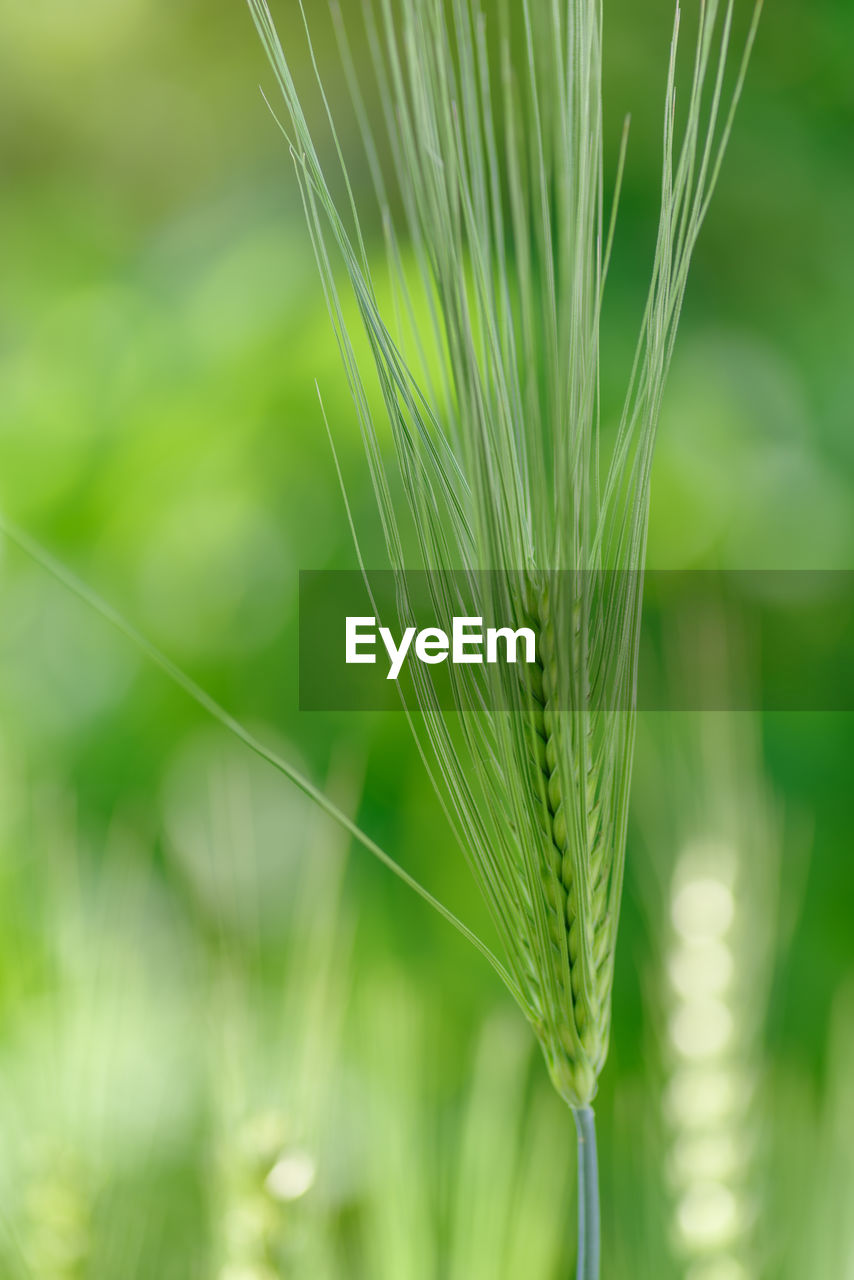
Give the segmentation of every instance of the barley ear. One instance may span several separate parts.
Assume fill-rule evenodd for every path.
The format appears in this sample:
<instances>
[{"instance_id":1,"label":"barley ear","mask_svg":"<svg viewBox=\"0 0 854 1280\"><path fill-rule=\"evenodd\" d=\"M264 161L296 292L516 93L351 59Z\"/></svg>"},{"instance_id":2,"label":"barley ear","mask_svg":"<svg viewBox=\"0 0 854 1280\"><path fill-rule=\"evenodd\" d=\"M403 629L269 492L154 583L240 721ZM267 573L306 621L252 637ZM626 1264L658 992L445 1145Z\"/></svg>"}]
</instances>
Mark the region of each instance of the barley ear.
<instances>
[{"instance_id":1,"label":"barley ear","mask_svg":"<svg viewBox=\"0 0 854 1280\"><path fill-rule=\"evenodd\" d=\"M413 622L405 571L427 569L437 616L453 617L459 596L452 573L492 574L481 608L500 624L531 625L537 637L538 663L522 682L494 668L475 681L450 667L456 719L449 724L429 679L416 667L412 728L456 838L495 922L517 999L539 1039L555 1088L577 1114L580 1159L578 1280L598 1280L598 1196L592 1104L607 1053L635 733L635 692L653 446L693 251L717 181L759 16L758 4L729 106L724 100L736 0L703 0L692 77L681 135L676 128L677 8L666 89L660 219L649 293L615 444L602 471L599 384L601 306L615 228L603 205L602 0L526 0L487 11L478 0L378 0L379 20L366 0L367 28L388 145L375 144L340 14L339 44L382 220L396 307L381 308L352 183L312 50L346 199L336 204L266 1L248 1L284 97L291 147L315 252L354 402L391 567L399 572L399 622ZM349 281L371 352L360 362L345 318L338 262ZM392 456L383 449L368 379L374 379L391 433Z\"/></svg>"},{"instance_id":2,"label":"barley ear","mask_svg":"<svg viewBox=\"0 0 854 1280\"><path fill-rule=\"evenodd\" d=\"M365 20L387 145L376 142L340 11L335 15L339 44L385 240L386 267L368 252L363 199L357 196L309 36L330 144L322 149L306 116L266 0L247 0L285 101L284 120L327 301L354 402L391 567L400 573L399 622L412 622L406 570L427 569L438 615L451 616L460 597L453 575L493 574L482 608L498 622L530 625L538 636L538 664L523 684L494 669L474 680L450 668L456 718L450 723L429 680L416 670L411 725L463 854L487 902L506 955L508 979L539 1040L557 1090L576 1110L592 1103L607 1053L635 730L634 697L653 445L692 255L719 173L758 20L758 5L733 89L725 87L736 0L706 0L700 7L694 67L679 133L675 108L680 15L677 9L665 95L661 208L650 288L616 437L603 469L599 393L601 306L614 235L616 201L606 219L604 191L601 0L525 0L488 9L474 0L365 0ZM347 324L340 266L354 298L370 353L362 359ZM375 273L390 274L395 306L384 308ZM391 432L391 456L381 442L378 399ZM326 170L329 154L344 196L336 201Z\"/></svg>"}]
</instances>

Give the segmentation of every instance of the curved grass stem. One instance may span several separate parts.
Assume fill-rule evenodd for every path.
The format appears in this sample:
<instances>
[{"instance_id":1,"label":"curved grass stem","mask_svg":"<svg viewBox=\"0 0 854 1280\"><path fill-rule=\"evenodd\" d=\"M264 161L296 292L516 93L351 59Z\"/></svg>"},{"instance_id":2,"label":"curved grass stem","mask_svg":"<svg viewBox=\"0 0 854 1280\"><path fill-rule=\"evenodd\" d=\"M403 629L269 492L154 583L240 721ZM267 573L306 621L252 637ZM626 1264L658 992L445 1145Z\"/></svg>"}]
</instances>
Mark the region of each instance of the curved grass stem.
<instances>
[{"instance_id":1,"label":"curved grass stem","mask_svg":"<svg viewBox=\"0 0 854 1280\"><path fill-rule=\"evenodd\" d=\"M578 1246L576 1280L600 1280L600 1216L597 1142L594 1110L589 1107L573 1109L578 1138Z\"/></svg>"},{"instance_id":2,"label":"curved grass stem","mask_svg":"<svg viewBox=\"0 0 854 1280\"><path fill-rule=\"evenodd\" d=\"M523 1004L524 998L512 976L487 945L452 912L411 876L348 816L338 809L330 799L295 767L264 745L122 615L52 555L24 530L7 521L0 513L0 536L4 536L14 545L127 639L196 704L251 751L276 769L383 865L435 910L485 957L516 1001Z\"/></svg>"}]
</instances>

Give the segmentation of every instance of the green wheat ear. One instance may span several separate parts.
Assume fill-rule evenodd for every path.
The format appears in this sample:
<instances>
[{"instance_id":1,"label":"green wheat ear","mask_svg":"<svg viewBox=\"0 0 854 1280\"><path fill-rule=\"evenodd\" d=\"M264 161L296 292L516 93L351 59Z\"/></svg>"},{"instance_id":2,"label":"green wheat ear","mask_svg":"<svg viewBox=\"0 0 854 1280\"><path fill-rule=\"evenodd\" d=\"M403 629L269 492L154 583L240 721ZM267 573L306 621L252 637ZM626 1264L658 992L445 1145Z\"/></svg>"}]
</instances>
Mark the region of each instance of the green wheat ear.
<instances>
[{"instance_id":1,"label":"green wheat ear","mask_svg":"<svg viewBox=\"0 0 854 1280\"><path fill-rule=\"evenodd\" d=\"M478 682L449 667L457 715L452 724L416 663L413 731L503 943L514 993L540 1040L555 1086L578 1115L583 1181L595 1181L590 1108L607 1052L635 729L634 698L653 444L693 251L716 183L760 16L756 5L739 71L725 94L736 0L700 0L696 50L680 135L676 137L677 8L665 100L661 210L650 287L621 420L603 449L599 389L601 311L617 203L606 221L603 201L602 0L527 0L485 8L475 0L378 0L378 17L366 0L365 15L387 144L376 143L338 9L341 56L382 218L394 301L387 314L380 303L357 201L313 49L311 55L343 179L344 200L336 204L266 1L248 0L284 98L289 141L331 315L357 412L392 569L426 568L439 615L452 617L459 597L451 571L497 571L484 608L500 622L527 620L539 635L540 667L524 688L509 688L507 672L488 667ZM339 261L346 271L368 342L369 358L359 358L339 292ZM598 1275L598 1223L583 1207L579 1276ZM383 456L366 378L377 381L394 446L392 461ZM401 622L413 621L403 578Z\"/></svg>"},{"instance_id":2,"label":"green wheat ear","mask_svg":"<svg viewBox=\"0 0 854 1280\"><path fill-rule=\"evenodd\" d=\"M694 65L680 142L675 138L678 10L666 89L661 213L649 294L624 408L606 465L600 464L599 327L615 217L605 220L603 190L602 18L600 0L524 0L488 16L476 0L379 0L379 17L366 5L365 18L386 133L385 149L376 144L340 17L336 10L343 64L382 216L396 305L389 316L380 307L357 204L320 75L320 86L347 198L338 209L265 0L248 0L288 108L285 124L324 285L363 435L391 567L405 571L407 533L444 614L454 613L454 589L442 571L499 570L492 606L497 619L529 622L538 633L541 664L507 716L507 674L489 671L476 691L451 671L458 716L452 728L428 682L416 675L417 735L459 840L500 932L517 996L541 1041L555 1085L574 1109L590 1105L607 1051L634 734L633 703L653 442L692 254L720 168L760 11L755 9L745 54L726 105L723 90L736 1L701 3ZM343 261L367 335L371 361L360 361L344 317L335 259ZM394 444L394 462L383 458L365 379L376 374ZM403 209L399 233L390 208Z\"/></svg>"},{"instance_id":3,"label":"green wheat ear","mask_svg":"<svg viewBox=\"0 0 854 1280\"><path fill-rule=\"evenodd\" d=\"M538 663L529 675L527 690L531 706L537 770L534 783L539 794L541 883L547 910L553 954L566 952L568 964L556 973L556 1016L542 1022L539 1032L555 1087L574 1108L591 1103L608 1048L611 989L616 938L617 907L610 901L615 880L613 856L619 841L605 827L600 782L603 767L593 743L594 717L561 710L561 666L557 660L553 618L554 592L543 592L530 603L525 617L539 636ZM587 756L585 775L574 778L567 795L561 762ZM582 820L581 830L573 829L573 809ZM584 746L576 740L580 732L589 738Z\"/></svg>"}]
</instances>

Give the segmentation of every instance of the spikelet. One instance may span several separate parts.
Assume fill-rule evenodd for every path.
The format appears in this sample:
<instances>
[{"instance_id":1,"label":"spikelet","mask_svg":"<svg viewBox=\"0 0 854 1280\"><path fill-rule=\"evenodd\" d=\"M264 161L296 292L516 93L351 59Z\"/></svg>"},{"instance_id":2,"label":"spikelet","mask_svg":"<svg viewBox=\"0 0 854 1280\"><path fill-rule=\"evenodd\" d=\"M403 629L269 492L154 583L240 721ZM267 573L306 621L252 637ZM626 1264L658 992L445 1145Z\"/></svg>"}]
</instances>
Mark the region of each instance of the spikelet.
<instances>
[{"instance_id":1,"label":"spikelet","mask_svg":"<svg viewBox=\"0 0 854 1280\"><path fill-rule=\"evenodd\" d=\"M563 1025L555 1024L546 1033L545 1053L556 1088L576 1108L592 1101L608 1047L615 936L609 904L613 844L607 837L598 782L600 765L595 758L591 720L560 705L561 674L556 661L554 629L547 590L530 602L526 620L538 636L537 663L527 671L526 692L533 706L533 738L541 816L542 864L542 891L549 910L549 931L555 955L568 954L569 983L565 983L558 964L555 976ZM573 734L586 733L588 762L583 786L566 795L559 761L574 755ZM581 828L581 857L574 857L571 812L579 792L584 798Z\"/></svg>"}]
</instances>

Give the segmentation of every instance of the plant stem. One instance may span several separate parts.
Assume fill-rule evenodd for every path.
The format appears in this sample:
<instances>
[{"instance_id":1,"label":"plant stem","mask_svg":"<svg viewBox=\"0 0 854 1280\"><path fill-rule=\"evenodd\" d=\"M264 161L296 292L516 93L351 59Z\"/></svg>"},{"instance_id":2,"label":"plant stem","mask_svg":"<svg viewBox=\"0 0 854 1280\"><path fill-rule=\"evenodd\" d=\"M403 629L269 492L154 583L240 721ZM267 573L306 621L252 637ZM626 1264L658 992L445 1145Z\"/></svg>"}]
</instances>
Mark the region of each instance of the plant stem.
<instances>
[{"instance_id":1,"label":"plant stem","mask_svg":"<svg viewBox=\"0 0 854 1280\"><path fill-rule=\"evenodd\" d=\"M578 1138L578 1244L576 1280L600 1280L600 1218L597 1143L594 1110L589 1107L573 1109Z\"/></svg>"}]
</instances>

